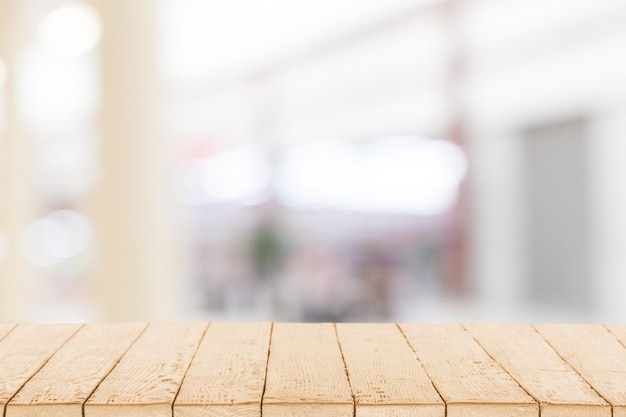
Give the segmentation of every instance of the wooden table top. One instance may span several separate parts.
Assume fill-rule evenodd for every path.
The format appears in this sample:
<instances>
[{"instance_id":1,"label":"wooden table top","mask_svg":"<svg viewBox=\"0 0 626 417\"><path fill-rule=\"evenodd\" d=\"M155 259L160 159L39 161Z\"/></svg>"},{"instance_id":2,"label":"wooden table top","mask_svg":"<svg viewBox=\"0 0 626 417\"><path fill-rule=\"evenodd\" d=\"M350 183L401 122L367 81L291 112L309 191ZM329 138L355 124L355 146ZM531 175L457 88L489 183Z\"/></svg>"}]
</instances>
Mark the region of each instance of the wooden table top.
<instances>
[{"instance_id":1,"label":"wooden table top","mask_svg":"<svg viewBox=\"0 0 626 417\"><path fill-rule=\"evenodd\" d=\"M626 325L394 324L183 323L125 324L38 324L0 325L0 408L6 417L167 417L231 417L343 416L446 417L559 417L626 416Z\"/></svg>"}]
</instances>

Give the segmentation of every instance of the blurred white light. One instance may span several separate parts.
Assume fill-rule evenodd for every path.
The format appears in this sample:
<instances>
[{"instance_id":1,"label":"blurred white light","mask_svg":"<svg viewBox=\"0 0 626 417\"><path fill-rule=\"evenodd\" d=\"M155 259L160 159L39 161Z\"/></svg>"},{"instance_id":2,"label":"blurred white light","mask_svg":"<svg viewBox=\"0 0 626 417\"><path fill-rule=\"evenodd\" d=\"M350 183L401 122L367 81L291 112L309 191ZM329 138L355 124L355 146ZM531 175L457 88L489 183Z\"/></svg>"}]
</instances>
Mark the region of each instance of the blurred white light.
<instances>
[{"instance_id":1,"label":"blurred white light","mask_svg":"<svg viewBox=\"0 0 626 417\"><path fill-rule=\"evenodd\" d=\"M18 66L19 76L17 80L17 97L22 123L29 132L41 137L62 133L66 134L70 131L76 131L77 126L86 126L98 112L100 93L99 79L94 60L87 57L69 60L41 53L37 48L27 46L19 57Z\"/></svg>"},{"instance_id":2,"label":"blurred white light","mask_svg":"<svg viewBox=\"0 0 626 417\"><path fill-rule=\"evenodd\" d=\"M57 240L47 240L45 243L49 252L58 258L69 258L79 254L86 249L91 240L92 232L90 225L87 219L80 213L68 210L58 210L48 215L47 218L56 223L62 231Z\"/></svg>"},{"instance_id":3,"label":"blurred white light","mask_svg":"<svg viewBox=\"0 0 626 417\"><path fill-rule=\"evenodd\" d=\"M51 234L55 235L58 229L54 223L47 219L40 219L28 224L21 232L19 242L22 253L27 260L34 264L42 266L49 266L55 264L58 260L54 258L51 254L47 252L42 242L44 240L43 236L47 234Z\"/></svg>"},{"instance_id":4,"label":"blurred white light","mask_svg":"<svg viewBox=\"0 0 626 417\"><path fill-rule=\"evenodd\" d=\"M92 232L88 221L79 213L67 210L60 210L51 213L45 217L32 222L25 227L20 236L20 249L29 262L37 265L46 266L54 265L64 260L80 254L88 247L92 237Z\"/></svg>"},{"instance_id":5,"label":"blurred white light","mask_svg":"<svg viewBox=\"0 0 626 417\"><path fill-rule=\"evenodd\" d=\"M184 204L191 206L200 206L209 203L209 199L202 183L202 171L204 160L200 159L193 159L183 163L178 169L178 171L175 175L174 186L174 193L177 199Z\"/></svg>"},{"instance_id":6,"label":"blurred white light","mask_svg":"<svg viewBox=\"0 0 626 417\"><path fill-rule=\"evenodd\" d=\"M451 142L410 137L397 137L377 141L367 145L354 145L340 142L303 145L288 152L279 172L277 188L280 199L287 205L306 207L318 207L322 206L350 210L426 215L437 215L447 210L457 201L460 183L464 177L467 169L466 157L461 149Z\"/></svg>"},{"instance_id":7,"label":"blurred white light","mask_svg":"<svg viewBox=\"0 0 626 417\"><path fill-rule=\"evenodd\" d=\"M41 43L48 52L54 55L68 57L80 55L91 50L97 45L100 40L102 32L102 25L98 14L94 8L82 2L72 2L64 5L45 16L39 25L38 36Z\"/></svg>"},{"instance_id":8,"label":"blurred white light","mask_svg":"<svg viewBox=\"0 0 626 417\"><path fill-rule=\"evenodd\" d=\"M4 61L0 59L0 91L2 91L4 87L6 80L8 70Z\"/></svg>"},{"instance_id":9,"label":"blurred white light","mask_svg":"<svg viewBox=\"0 0 626 417\"><path fill-rule=\"evenodd\" d=\"M89 192L97 177L96 154L97 141L94 132L80 132L73 134L54 136L38 141L33 157L36 158L37 163L33 168L34 179L43 192L52 200L61 199L77 200Z\"/></svg>"},{"instance_id":10,"label":"blurred white light","mask_svg":"<svg viewBox=\"0 0 626 417\"><path fill-rule=\"evenodd\" d=\"M202 181L205 193L210 201L220 201L241 200L252 203L257 202L262 199L270 184L271 178L271 169L267 156L262 148L254 146L247 146L218 154L207 160L204 166L202 174Z\"/></svg>"}]
</instances>

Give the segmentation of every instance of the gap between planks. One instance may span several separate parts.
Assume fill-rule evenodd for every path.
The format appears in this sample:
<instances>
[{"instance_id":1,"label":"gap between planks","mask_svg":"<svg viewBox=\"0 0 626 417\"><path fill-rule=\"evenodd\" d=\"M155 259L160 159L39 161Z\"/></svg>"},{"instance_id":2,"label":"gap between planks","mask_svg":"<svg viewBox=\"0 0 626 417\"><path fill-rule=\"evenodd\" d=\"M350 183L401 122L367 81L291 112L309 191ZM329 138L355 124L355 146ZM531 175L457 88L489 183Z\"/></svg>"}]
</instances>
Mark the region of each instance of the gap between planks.
<instances>
[{"instance_id":1,"label":"gap between planks","mask_svg":"<svg viewBox=\"0 0 626 417\"><path fill-rule=\"evenodd\" d=\"M338 344L340 353L344 368L344 370L350 391L352 399L353 411L353 417L357 416L356 415L356 402L354 390L350 376L348 370L347 364L345 358L345 356L342 345L339 339L339 336L337 328L337 323L333 323L336 340Z\"/></svg>"},{"instance_id":2,"label":"gap between planks","mask_svg":"<svg viewBox=\"0 0 626 417\"><path fill-rule=\"evenodd\" d=\"M586 383L600 399L604 399L613 414L617 417L626 416L626 402L622 403L615 400L620 394L609 386L603 386L598 390L598 384L602 385L602 375L589 366L595 359L601 359L608 364L611 358L601 358L601 352L594 350L590 340L585 340L584 335L593 330L590 334L602 333L603 337L610 341L612 354L626 359L626 327L597 325L593 326L555 325L551 327L546 325L527 326L544 340L552 352L559 357L566 366L571 367L572 371ZM388 324L395 327L402 337L402 341L413 353L415 363L422 367L442 403L445 415L449 415L449 410L453 409L453 415L472 415L480 410L480 404L447 401L440 390L442 384L431 376L410 342L401 325ZM474 325L459 325L493 363L497 364L522 390L540 406L549 406L536 392L528 388L529 382L511 370L511 364L498 359L498 355L494 355L492 348L484 344L481 338L471 331ZM349 361L341 339L341 334L337 324L327 324L332 330L338 351L343 373L347 383L352 408L351 416L364 415L371 412L375 416L378 405L361 404L364 413L359 413L353 378L355 374L350 372ZM86 328L79 324L77 328L39 365L32 368L32 374L27 377L5 403L2 409L3 416L7 416L7 407L11 402L48 363ZM268 386L268 376L272 371L271 367L275 339L274 334L275 323L269 323L269 338L266 351L260 403L257 410L259 416L263 416ZM175 416L175 405L193 363L212 323L207 323L198 339L192 354L182 373L182 377L170 404L170 415ZM85 416L84 406L132 348L144 335L148 327L147 325L115 362L109 371L100 380L82 404L81 415ZM558 331L565 333L575 332L579 328L583 337L577 342L586 348L577 353L573 348L563 350L565 345L555 346L554 342L564 343ZM34 325L0 325L0 349L20 328ZM303 403L296 405L301 412L313 411L312 404ZM341 410L341 403L328 402L328 410ZM274 398L271 404L276 405L289 404ZM347 329L356 328L357 324L340 324ZM315 325L291 324L295 330L300 326L313 326ZM459 413L464 406L468 414ZM551 415L548 407L544 417ZM361 326L373 327L377 325L362 324ZM584 404L574 404L572 399L572 406L584 406ZM307 335L304 331L301 336L306 339ZM279 327L288 325L278 323ZM331 343L326 337L325 342ZM325 404L320 400L319 405ZM544 415L540 411L537 415ZM610 377L608 368L606 372Z\"/></svg>"}]
</instances>

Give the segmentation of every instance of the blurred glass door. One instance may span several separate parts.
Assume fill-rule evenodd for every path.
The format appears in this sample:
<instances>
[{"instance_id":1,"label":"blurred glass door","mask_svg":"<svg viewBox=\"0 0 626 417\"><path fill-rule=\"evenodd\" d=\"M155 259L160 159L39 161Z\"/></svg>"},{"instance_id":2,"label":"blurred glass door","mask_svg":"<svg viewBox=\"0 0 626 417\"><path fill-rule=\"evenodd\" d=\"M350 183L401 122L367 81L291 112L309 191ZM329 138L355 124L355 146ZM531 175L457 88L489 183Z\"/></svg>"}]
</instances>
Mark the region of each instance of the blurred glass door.
<instances>
[{"instance_id":1,"label":"blurred glass door","mask_svg":"<svg viewBox=\"0 0 626 417\"><path fill-rule=\"evenodd\" d=\"M530 297L542 307L581 309L589 307L591 299L588 218L588 177L586 123L584 119L574 119L529 128L524 134L527 204L528 269L530 276Z\"/></svg>"}]
</instances>

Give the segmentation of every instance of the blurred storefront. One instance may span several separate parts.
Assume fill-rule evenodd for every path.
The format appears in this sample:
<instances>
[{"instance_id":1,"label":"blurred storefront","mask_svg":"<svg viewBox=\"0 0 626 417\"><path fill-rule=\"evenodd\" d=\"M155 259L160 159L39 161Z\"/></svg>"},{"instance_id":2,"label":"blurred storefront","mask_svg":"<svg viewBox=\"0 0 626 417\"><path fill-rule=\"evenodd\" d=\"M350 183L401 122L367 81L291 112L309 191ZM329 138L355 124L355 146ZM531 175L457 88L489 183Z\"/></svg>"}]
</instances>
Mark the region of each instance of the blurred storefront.
<instances>
[{"instance_id":1,"label":"blurred storefront","mask_svg":"<svg viewBox=\"0 0 626 417\"><path fill-rule=\"evenodd\" d=\"M0 0L0 77L2 144L0 158L0 320L178 320L187 319L343 321L391 320L610 321L626 312L621 297L626 269L626 198L625 83L626 8L621 1L363 0L299 2L269 1L140 0L126 1Z\"/></svg>"}]
</instances>

